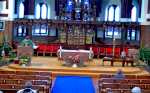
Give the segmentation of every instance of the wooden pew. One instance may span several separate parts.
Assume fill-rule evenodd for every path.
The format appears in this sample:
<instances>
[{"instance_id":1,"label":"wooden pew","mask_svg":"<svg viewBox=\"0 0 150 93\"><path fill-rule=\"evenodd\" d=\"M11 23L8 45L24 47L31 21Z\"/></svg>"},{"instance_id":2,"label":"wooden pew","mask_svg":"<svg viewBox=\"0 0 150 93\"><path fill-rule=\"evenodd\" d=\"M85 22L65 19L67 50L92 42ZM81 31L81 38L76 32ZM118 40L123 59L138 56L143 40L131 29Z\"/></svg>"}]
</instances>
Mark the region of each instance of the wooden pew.
<instances>
[{"instance_id":1,"label":"wooden pew","mask_svg":"<svg viewBox=\"0 0 150 93\"><path fill-rule=\"evenodd\" d=\"M125 75L125 79L120 80L113 78L113 75L106 75L108 74L104 75L102 75L104 74L100 75L100 78L98 82L99 89L99 93L107 93L107 88L111 88L113 92L114 93L131 93L131 89L136 86L136 87L140 87L142 91L142 93L150 93L150 75Z\"/></svg>"},{"instance_id":2,"label":"wooden pew","mask_svg":"<svg viewBox=\"0 0 150 93\"><path fill-rule=\"evenodd\" d=\"M3 90L8 91L4 93L8 93L7 92L9 93L8 90L16 91L25 87L24 84L25 86L25 82L30 81L31 81L33 85L33 89L39 90L40 92L41 93L50 93L50 91L49 91L51 87L52 83L51 74L50 72L32 72L28 71L30 72L24 71L12 71L14 72L10 71L11 72L7 71L0 71L0 89ZM14 93L16 93L15 91Z\"/></svg>"},{"instance_id":3,"label":"wooden pew","mask_svg":"<svg viewBox=\"0 0 150 93\"><path fill-rule=\"evenodd\" d=\"M103 66L105 61L110 61L111 62L111 66L114 66L114 62L122 62L122 66L124 67L126 63L128 65L129 62L131 65L132 66L134 66L134 60L131 58L122 59L120 58L116 58L104 57L103 60L103 64L102 62Z\"/></svg>"}]
</instances>

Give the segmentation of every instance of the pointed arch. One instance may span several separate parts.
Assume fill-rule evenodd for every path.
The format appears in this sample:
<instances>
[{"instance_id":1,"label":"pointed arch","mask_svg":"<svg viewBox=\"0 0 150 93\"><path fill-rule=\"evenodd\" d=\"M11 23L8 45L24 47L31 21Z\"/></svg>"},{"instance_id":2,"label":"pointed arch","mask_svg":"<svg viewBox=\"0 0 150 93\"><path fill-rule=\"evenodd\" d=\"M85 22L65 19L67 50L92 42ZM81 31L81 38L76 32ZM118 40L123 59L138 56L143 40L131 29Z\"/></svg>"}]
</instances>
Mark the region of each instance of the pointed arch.
<instances>
[{"instance_id":1,"label":"pointed arch","mask_svg":"<svg viewBox=\"0 0 150 93\"><path fill-rule=\"evenodd\" d=\"M46 19L47 17L47 5L45 4L44 3L41 7L41 17L42 19Z\"/></svg>"},{"instance_id":2,"label":"pointed arch","mask_svg":"<svg viewBox=\"0 0 150 93\"><path fill-rule=\"evenodd\" d=\"M41 11L40 6L40 4L37 4L35 8L35 18L38 19L40 18Z\"/></svg>"},{"instance_id":3,"label":"pointed arch","mask_svg":"<svg viewBox=\"0 0 150 93\"><path fill-rule=\"evenodd\" d=\"M18 17L20 18L24 18L24 5L22 1L19 6L19 12Z\"/></svg>"},{"instance_id":4,"label":"pointed arch","mask_svg":"<svg viewBox=\"0 0 150 93\"><path fill-rule=\"evenodd\" d=\"M115 21L119 21L120 19L120 9L118 5L115 9Z\"/></svg>"},{"instance_id":5,"label":"pointed arch","mask_svg":"<svg viewBox=\"0 0 150 93\"><path fill-rule=\"evenodd\" d=\"M113 21L114 19L114 7L112 6L110 6L108 10L108 21Z\"/></svg>"},{"instance_id":6,"label":"pointed arch","mask_svg":"<svg viewBox=\"0 0 150 93\"><path fill-rule=\"evenodd\" d=\"M108 8L106 8L105 13L105 21L107 21L108 17Z\"/></svg>"},{"instance_id":7,"label":"pointed arch","mask_svg":"<svg viewBox=\"0 0 150 93\"><path fill-rule=\"evenodd\" d=\"M131 11L131 21L133 22L137 21L137 14L136 16L137 12L137 8L134 6Z\"/></svg>"}]
</instances>

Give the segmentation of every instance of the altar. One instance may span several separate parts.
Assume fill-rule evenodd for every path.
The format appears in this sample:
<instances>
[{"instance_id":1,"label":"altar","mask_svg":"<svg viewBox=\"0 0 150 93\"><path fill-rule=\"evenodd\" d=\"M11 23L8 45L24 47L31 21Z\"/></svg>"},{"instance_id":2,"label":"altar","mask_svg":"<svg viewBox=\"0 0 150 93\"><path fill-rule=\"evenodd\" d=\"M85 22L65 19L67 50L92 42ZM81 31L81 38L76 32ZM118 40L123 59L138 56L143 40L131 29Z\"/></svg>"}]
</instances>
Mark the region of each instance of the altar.
<instances>
[{"instance_id":1,"label":"altar","mask_svg":"<svg viewBox=\"0 0 150 93\"><path fill-rule=\"evenodd\" d=\"M93 57L93 51L91 50L73 50L63 49L59 49L58 52L58 54L57 54L59 58L63 59L64 60L68 59L70 57L74 57L78 55L81 61L82 60L84 62L91 60Z\"/></svg>"}]
</instances>

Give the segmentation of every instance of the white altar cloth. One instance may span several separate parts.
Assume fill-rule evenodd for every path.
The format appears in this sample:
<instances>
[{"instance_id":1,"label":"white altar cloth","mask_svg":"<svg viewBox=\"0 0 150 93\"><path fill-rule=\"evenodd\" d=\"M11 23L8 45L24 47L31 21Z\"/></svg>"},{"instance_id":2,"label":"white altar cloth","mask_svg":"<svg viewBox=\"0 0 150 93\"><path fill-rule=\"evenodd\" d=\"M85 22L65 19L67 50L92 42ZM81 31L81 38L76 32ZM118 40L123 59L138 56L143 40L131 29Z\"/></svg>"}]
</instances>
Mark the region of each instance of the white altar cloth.
<instances>
[{"instance_id":1,"label":"white altar cloth","mask_svg":"<svg viewBox=\"0 0 150 93\"><path fill-rule=\"evenodd\" d=\"M61 58L65 60L66 59L70 56L75 57L73 56L79 55L80 59L83 61L87 61L93 58L93 51L91 50L70 50L64 49L60 49L59 48L58 53L59 58Z\"/></svg>"}]
</instances>

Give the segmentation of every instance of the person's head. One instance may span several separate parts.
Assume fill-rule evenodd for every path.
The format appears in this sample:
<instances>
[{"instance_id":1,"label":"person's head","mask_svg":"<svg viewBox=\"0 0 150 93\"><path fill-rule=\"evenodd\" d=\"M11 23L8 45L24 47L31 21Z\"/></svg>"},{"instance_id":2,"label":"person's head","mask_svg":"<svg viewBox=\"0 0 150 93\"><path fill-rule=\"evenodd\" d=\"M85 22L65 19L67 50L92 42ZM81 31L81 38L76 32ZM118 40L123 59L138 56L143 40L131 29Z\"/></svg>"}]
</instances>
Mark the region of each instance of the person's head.
<instances>
[{"instance_id":1,"label":"person's head","mask_svg":"<svg viewBox=\"0 0 150 93\"><path fill-rule=\"evenodd\" d=\"M118 69L117 74L123 74L123 73L122 69Z\"/></svg>"},{"instance_id":2,"label":"person's head","mask_svg":"<svg viewBox=\"0 0 150 93\"><path fill-rule=\"evenodd\" d=\"M141 93L141 88L137 87L133 87L135 88L132 88L131 92L134 93Z\"/></svg>"},{"instance_id":3,"label":"person's head","mask_svg":"<svg viewBox=\"0 0 150 93\"><path fill-rule=\"evenodd\" d=\"M25 83L25 88L32 88L32 82L28 81Z\"/></svg>"},{"instance_id":4,"label":"person's head","mask_svg":"<svg viewBox=\"0 0 150 93\"><path fill-rule=\"evenodd\" d=\"M116 79L124 79L125 77L122 70L120 69L118 69L118 70L114 77Z\"/></svg>"},{"instance_id":5,"label":"person's head","mask_svg":"<svg viewBox=\"0 0 150 93\"><path fill-rule=\"evenodd\" d=\"M112 93L112 89L110 88L106 88L106 93Z\"/></svg>"},{"instance_id":6,"label":"person's head","mask_svg":"<svg viewBox=\"0 0 150 93\"><path fill-rule=\"evenodd\" d=\"M32 83L29 81L28 80L25 84L25 90L24 88L23 93L30 93L32 90Z\"/></svg>"}]
</instances>

